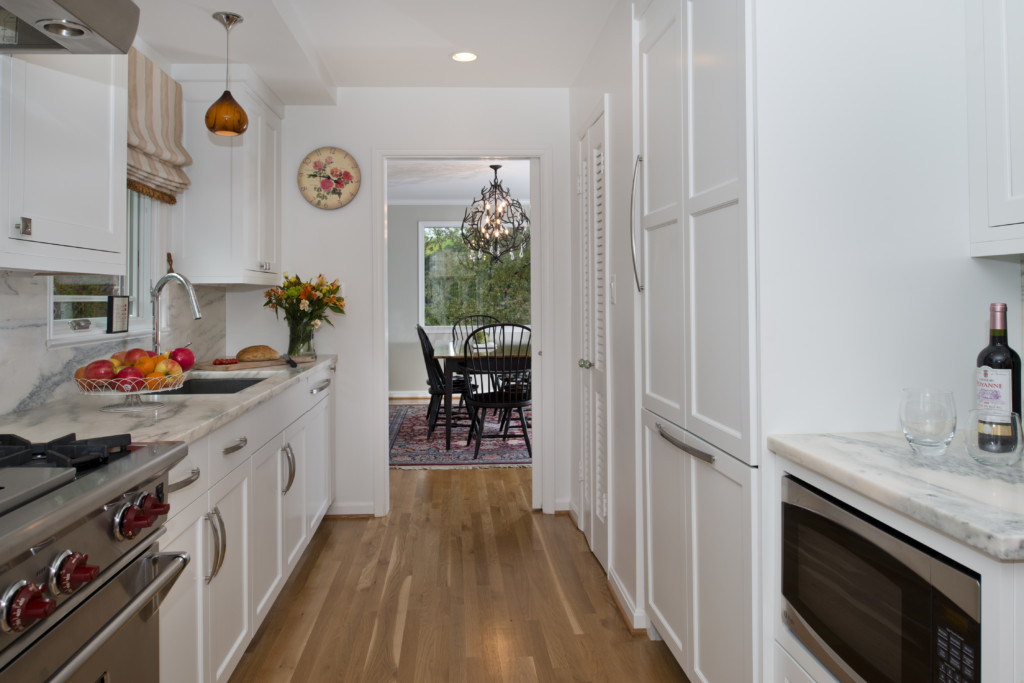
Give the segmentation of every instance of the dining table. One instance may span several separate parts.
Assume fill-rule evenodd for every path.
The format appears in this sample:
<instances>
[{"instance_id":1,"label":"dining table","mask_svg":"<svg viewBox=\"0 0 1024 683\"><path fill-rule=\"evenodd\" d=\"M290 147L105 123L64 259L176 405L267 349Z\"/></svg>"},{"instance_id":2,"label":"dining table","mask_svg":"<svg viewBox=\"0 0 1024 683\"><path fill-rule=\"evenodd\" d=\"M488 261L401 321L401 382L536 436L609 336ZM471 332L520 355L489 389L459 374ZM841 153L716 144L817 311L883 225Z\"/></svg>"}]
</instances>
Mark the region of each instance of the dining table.
<instances>
[{"instance_id":1,"label":"dining table","mask_svg":"<svg viewBox=\"0 0 1024 683\"><path fill-rule=\"evenodd\" d=\"M442 361L445 386L444 405L446 418L445 433L445 443L446 450L450 450L451 436L453 388L453 378L463 364L465 347L463 343L456 343L449 339L435 341L433 344L434 358ZM496 357L507 355L515 356L522 355L525 351L517 344L514 348L488 349L487 353ZM530 347L526 347L525 354L530 355L531 351Z\"/></svg>"}]
</instances>

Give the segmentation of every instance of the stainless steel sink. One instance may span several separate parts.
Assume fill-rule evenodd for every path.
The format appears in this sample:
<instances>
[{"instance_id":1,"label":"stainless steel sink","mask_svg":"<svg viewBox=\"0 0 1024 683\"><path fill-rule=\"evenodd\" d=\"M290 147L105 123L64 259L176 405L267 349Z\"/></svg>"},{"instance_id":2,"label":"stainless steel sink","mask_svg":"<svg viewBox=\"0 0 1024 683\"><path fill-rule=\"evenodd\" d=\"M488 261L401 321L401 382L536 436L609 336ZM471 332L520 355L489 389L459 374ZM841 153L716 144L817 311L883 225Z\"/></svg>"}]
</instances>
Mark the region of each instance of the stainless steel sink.
<instances>
[{"instance_id":1,"label":"stainless steel sink","mask_svg":"<svg viewBox=\"0 0 1024 683\"><path fill-rule=\"evenodd\" d=\"M185 381L181 387L164 393L180 395L205 394L231 394L239 392L267 378L190 378Z\"/></svg>"}]
</instances>

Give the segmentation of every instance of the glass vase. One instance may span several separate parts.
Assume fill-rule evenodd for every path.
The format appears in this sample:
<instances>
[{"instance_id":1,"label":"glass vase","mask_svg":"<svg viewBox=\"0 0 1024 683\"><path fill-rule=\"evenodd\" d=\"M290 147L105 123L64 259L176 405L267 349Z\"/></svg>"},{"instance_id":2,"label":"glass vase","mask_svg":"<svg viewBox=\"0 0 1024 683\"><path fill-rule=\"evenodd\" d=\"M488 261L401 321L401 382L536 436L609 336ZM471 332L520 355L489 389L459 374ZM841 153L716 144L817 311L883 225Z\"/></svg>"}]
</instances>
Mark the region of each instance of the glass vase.
<instances>
[{"instance_id":1,"label":"glass vase","mask_svg":"<svg viewBox=\"0 0 1024 683\"><path fill-rule=\"evenodd\" d=\"M316 359L316 353L313 341L315 329L311 324L305 323L289 324L288 356L294 361L311 360Z\"/></svg>"}]
</instances>

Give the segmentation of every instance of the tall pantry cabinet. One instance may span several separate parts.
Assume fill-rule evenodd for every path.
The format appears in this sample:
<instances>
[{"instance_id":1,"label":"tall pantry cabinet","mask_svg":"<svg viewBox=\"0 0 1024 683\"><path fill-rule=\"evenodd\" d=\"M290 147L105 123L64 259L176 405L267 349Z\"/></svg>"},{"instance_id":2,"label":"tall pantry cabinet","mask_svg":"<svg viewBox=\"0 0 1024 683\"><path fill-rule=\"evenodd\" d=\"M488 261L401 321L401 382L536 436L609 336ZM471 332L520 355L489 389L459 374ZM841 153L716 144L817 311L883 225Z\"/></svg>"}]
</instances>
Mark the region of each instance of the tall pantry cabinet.
<instances>
[{"instance_id":1,"label":"tall pantry cabinet","mask_svg":"<svg viewBox=\"0 0 1024 683\"><path fill-rule=\"evenodd\" d=\"M653 0L641 14L637 50L641 171L635 190L641 308L643 467L647 614L691 681L757 681L759 657L755 580L757 487L755 375L754 244L749 198L748 92L745 1L738 0L705 3L682 0Z\"/></svg>"}]
</instances>

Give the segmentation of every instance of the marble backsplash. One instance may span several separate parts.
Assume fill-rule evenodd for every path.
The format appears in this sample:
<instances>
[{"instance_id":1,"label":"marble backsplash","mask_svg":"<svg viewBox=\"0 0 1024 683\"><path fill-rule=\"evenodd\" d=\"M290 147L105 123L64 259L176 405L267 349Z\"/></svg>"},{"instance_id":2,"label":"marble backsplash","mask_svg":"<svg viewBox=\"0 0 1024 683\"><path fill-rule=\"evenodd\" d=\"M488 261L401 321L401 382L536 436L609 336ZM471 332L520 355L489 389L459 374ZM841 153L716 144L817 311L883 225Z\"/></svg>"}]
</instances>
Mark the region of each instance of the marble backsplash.
<instances>
[{"instance_id":1,"label":"marble backsplash","mask_svg":"<svg viewBox=\"0 0 1024 683\"><path fill-rule=\"evenodd\" d=\"M0 395L0 414L26 409L79 392L71 380L76 368L98 358L107 357L116 351L135 347L152 348L151 336L138 336L50 349L46 345L47 323L47 277L4 270L0 275L0 374L4 388ZM225 355L226 309L224 288L195 286L203 318L193 320L183 288L171 282L163 291L161 302L169 317L169 324L162 333L161 347L169 348L189 344L200 360Z\"/></svg>"}]
</instances>

